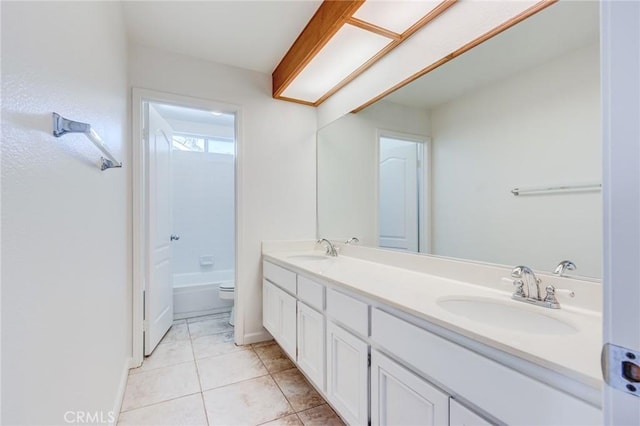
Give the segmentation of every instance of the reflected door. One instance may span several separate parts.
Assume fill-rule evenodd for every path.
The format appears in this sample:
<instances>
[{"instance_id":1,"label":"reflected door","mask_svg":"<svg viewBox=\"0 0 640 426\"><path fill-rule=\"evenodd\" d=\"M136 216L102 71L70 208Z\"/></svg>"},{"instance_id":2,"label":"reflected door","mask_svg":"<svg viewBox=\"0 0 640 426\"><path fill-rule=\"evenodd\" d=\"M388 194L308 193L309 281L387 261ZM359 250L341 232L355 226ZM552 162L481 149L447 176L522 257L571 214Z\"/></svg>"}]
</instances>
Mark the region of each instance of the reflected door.
<instances>
[{"instance_id":1,"label":"reflected door","mask_svg":"<svg viewBox=\"0 0 640 426\"><path fill-rule=\"evenodd\" d=\"M420 143L388 137L380 137L379 142L380 153L379 168L378 213L379 232L378 241L380 247L419 252L419 175L419 161Z\"/></svg>"}]
</instances>

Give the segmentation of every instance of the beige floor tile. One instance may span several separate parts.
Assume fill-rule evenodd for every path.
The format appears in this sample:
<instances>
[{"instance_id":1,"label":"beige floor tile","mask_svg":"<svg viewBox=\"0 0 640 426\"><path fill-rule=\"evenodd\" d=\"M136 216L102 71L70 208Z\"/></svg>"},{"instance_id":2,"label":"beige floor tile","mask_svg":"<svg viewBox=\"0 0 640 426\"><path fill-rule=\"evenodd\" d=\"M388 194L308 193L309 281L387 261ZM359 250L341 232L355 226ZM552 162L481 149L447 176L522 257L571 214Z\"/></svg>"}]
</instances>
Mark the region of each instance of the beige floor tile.
<instances>
[{"instance_id":1,"label":"beige floor tile","mask_svg":"<svg viewBox=\"0 0 640 426\"><path fill-rule=\"evenodd\" d=\"M289 359L278 345L274 343L275 344L261 346L253 348L263 362L270 373L274 373L293 368L294 364Z\"/></svg>"},{"instance_id":2,"label":"beige floor tile","mask_svg":"<svg viewBox=\"0 0 640 426\"><path fill-rule=\"evenodd\" d=\"M233 327L228 323L228 319L222 318L216 318L196 322L188 323L189 331L191 338L197 338L202 336L215 334L233 331Z\"/></svg>"},{"instance_id":3,"label":"beige floor tile","mask_svg":"<svg viewBox=\"0 0 640 426\"><path fill-rule=\"evenodd\" d=\"M272 421L267 423L260 426L303 426L302 422L299 419L296 414L292 414Z\"/></svg>"},{"instance_id":4,"label":"beige floor tile","mask_svg":"<svg viewBox=\"0 0 640 426\"><path fill-rule=\"evenodd\" d=\"M297 412L302 411L325 404L326 402L307 381L297 368L283 371L273 374L274 379L295 411Z\"/></svg>"},{"instance_id":5,"label":"beige floor tile","mask_svg":"<svg viewBox=\"0 0 640 426\"><path fill-rule=\"evenodd\" d=\"M204 392L205 407L210 425L256 425L280 418L293 413L293 410L273 380L269 375L241 382Z\"/></svg>"},{"instance_id":6,"label":"beige floor tile","mask_svg":"<svg viewBox=\"0 0 640 426\"><path fill-rule=\"evenodd\" d=\"M233 332L226 332L228 333L223 333L199 337L192 340L193 349L196 359L222 355L245 350L250 350L250 346L236 346L233 340L234 339Z\"/></svg>"},{"instance_id":7,"label":"beige floor tile","mask_svg":"<svg viewBox=\"0 0 640 426\"><path fill-rule=\"evenodd\" d=\"M207 426L207 421L202 396L199 392L196 394L129 411L121 414L118 421L118 425L147 426Z\"/></svg>"},{"instance_id":8,"label":"beige floor tile","mask_svg":"<svg viewBox=\"0 0 640 426\"><path fill-rule=\"evenodd\" d=\"M162 344L159 344L150 356L146 357L141 367L131 370L130 374L135 374L159 368L183 363L194 360L192 348L190 340L179 340Z\"/></svg>"},{"instance_id":9,"label":"beige floor tile","mask_svg":"<svg viewBox=\"0 0 640 426\"><path fill-rule=\"evenodd\" d=\"M297 413L304 426L343 426L345 425L336 413L332 410L330 406L325 404L308 410Z\"/></svg>"},{"instance_id":10,"label":"beige floor tile","mask_svg":"<svg viewBox=\"0 0 640 426\"><path fill-rule=\"evenodd\" d=\"M186 321L180 323L174 324L163 338L159 344L169 343L188 340L190 339L188 327Z\"/></svg>"},{"instance_id":11,"label":"beige floor tile","mask_svg":"<svg viewBox=\"0 0 640 426\"><path fill-rule=\"evenodd\" d=\"M129 375L122 406L122 411L126 411L200 392L200 388L196 371L195 362L190 362L168 367L164 367L136 374Z\"/></svg>"},{"instance_id":12,"label":"beige floor tile","mask_svg":"<svg viewBox=\"0 0 640 426\"><path fill-rule=\"evenodd\" d=\"M202 388L204 390L215 388L268 374L261 361L253 351L248 350L229 354L201 359L197 360L198 371Z\"/></svg>"},{"instance_id":13,"label":"beige floor tile","mask_svg":"<svg viewBox=\"0 0 640 426\"><path fill-rule=\"evenodd\" d=\"M201 316L190 318L186 320L188 323L192 323L209 320L214 319L225 319L228 321L230 317L230 313L229 312L225 312L223 313Z\"/></svg>"},{"instance_id":14,"label":"beige floor tile","mask_svg":"<svg viewBox=\"0 0 640 426\"><path fill-rule=\"evenodd\" d=\"M269 340L261 342L251 344L251 347L255 349L256 348L258 347L271 345L276 343L275 340L271 339L272 340Z\"/></svg>"}]
</instances>

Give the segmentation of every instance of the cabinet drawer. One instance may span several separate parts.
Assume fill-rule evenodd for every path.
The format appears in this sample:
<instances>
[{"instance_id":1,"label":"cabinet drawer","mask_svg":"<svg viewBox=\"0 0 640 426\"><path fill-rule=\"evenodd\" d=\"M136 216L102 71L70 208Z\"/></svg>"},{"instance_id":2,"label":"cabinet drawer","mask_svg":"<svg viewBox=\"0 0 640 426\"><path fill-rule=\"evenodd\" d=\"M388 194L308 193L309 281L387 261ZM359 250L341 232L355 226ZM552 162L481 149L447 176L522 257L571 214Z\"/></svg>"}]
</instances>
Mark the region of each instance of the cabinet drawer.
<instances>
[{"instance_id":1,"label":"cabinet drawer","mask_svg":"<svg viewBox=\"0 0 640 426\"><path fill-rule=\"evenodd\" d=\"M326 307L328 316L357 332L363 336L369 336L369 322L368 305L349 296L331 289L327 289L327 303Z\"/></svg>"},{"instance_id":2,"label":"cabinet drawer","mask_svg":"<svg viewBox=\"0 0 640 426\"><path fill-rule=\"evenodd\" d=\"M294 295L296 294L296 274L293 272L276 265L267 261L263 261L263 276L271 282L277 285L288 292Z\"/></svg>"},{"instance_id":3,"label":"cabinet drawer","mask_svg":"<svg viewBox=\"0 0 640 426\"><path fill-rule=\"evenodd\" d=\"M320 311L324 310L324 285L323 285L303 276L298 276L297 286L298 284L297 292L298 298L310 306Z\"/></svg>"},{"instance_id":4,"label":"cabinet drawer","mask_svg":"<svg viewBox=\"0 0 640 426\"><path fill-rule=\"evenodd\" d=\"M473 403L506 424L566 425L592 425L601 424L602 413L598 408L492 360L378 309L372 309L372 339L386 351L423 374L430 380L438 383L460 397ZM539 401L544 394L544 403L540 402L542 409L531 410L530 401ZM489 385L491 392L486 392Z\"/></svg>"}]
</instances>

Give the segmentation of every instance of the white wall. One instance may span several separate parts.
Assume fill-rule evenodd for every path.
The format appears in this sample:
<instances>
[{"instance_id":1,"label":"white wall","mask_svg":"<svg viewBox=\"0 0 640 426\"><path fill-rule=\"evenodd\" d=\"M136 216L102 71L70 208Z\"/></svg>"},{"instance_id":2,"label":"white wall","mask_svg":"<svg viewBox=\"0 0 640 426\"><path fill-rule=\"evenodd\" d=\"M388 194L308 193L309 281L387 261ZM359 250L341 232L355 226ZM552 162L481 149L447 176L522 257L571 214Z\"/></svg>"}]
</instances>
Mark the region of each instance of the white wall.
<instances>
[{"instance_id":1,"label":"white wall","mask_svg":"<svg viewBox=\"0 0 640 426\"><path fill-rule=\"evenodd\" d=\"M271 99L271 75L249 71L134 45L129 48L129 76L131 86L230 103L241 106L239 147L241 167L239 202L240 206L237 279L236 290L239 301L236 312L244 321L236 321L236 337L242 344L266 337L262 324L261 259L261 241L272 239L309 239L315 237L315 147L316 115L314 108Z\"/></svg>"},{"instance_id":2,"label":"white wall","mask_svg":"<svg viewBox=\"0 0 640 426\"><path fill-rule=\"evenodd\" d=\"M318 133L318 203L319 235L328 238L348 238L356 235L364 245L377 245L377 230L375 221L377 208L377 190L375 185L378 168L376 161L377 143L377 130L383 130L425 136L430 135L430 125L427 111L383 101L375 104L357 114L349 114L321 129Z\"/></svg>"},{"instance_id":3,"label":"white wall","mask_svg":"<svg viewBox=\"0 0 640 426\"><path fill-rule=\"evenodd\" d=\"M559 261L569 258L577 264L579 275L597 276L601 274L602 230L601 192L514 197L509 191L515 187L601 181L599 47L594 45L573 52L555 60L433 109L431 117L433 130L432 153L433 195L433 252L437 254L514 265L523 263L542 270L552 270Z\"/></svg>"},{"instance_id":4,"label":"white wall","mask_svg":"<svg viewBox=\"0 0 640 426\"><path fill-rule=\"evenodd\" d=\"M235 195L234 178L234 157L230 155L182 151L172 151L172 200L173 232L181 237L172 246L172 269L174 274L186 273L209 272L215 270L235 270L234 199ZM214 256L214 266L204 266L200 264L200 256Z\"/></svg>"},{"instance_id":5,"label":"white wall","mask_svg":"<svg viewBox=\"0 0 640 426\"><path fill-rule=\"evenodd\" d=\"M131 311L130 168L126 126L126 45L121 5L114 2L2 2L2 414L2 424L64 424L66 411L99 412L108 420L108 412L118 408L118 397L131 352ZM125 167L102 172L97 165L101 154L83 135L68 135L59 139L52 137L52 114L53 110L69 118L91 123L118 158L122 158Z\"/></svg>"}]
</instances>

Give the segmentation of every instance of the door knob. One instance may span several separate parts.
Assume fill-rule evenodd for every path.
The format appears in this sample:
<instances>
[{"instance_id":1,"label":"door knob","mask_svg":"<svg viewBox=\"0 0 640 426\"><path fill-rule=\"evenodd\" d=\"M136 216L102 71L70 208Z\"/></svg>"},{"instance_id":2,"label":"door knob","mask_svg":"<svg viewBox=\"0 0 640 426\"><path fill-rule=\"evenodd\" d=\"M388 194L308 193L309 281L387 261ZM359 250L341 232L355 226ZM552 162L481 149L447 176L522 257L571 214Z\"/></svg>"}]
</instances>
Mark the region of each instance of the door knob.
<instances>
[{"instance_id":1,"label":"door knob","mask_svg":"<svg viewBox=\"0 0 640 426\"><path fill-rule=\"evenodd\" d=\"M170 240L172 241L176 241L180 239L180 236L178 235L173 234L170 236Z\"/></svg>"}]
</instances>

